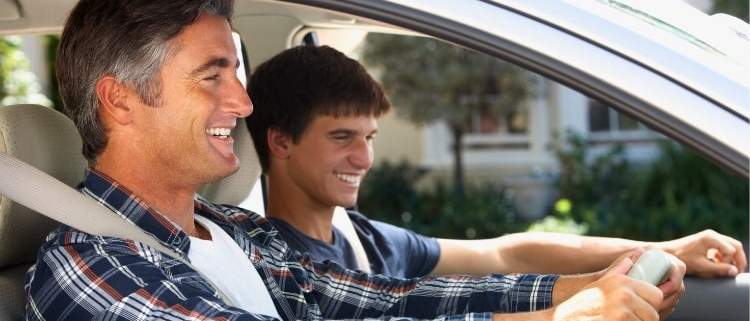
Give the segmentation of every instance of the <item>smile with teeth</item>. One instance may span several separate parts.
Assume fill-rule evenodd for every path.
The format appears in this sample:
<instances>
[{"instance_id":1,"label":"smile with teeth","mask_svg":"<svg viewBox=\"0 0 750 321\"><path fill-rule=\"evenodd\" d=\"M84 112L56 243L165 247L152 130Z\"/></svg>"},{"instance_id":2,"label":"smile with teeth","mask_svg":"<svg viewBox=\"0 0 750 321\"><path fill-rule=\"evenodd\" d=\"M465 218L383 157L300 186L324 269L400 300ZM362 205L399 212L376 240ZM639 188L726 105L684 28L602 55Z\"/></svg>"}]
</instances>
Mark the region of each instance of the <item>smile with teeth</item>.
<instances>
[{"instance_id":1,"label":"smile with teeth","mask_svg":"<svg viewBox=\"0 0 750 321\"><path fill-rule=\"evenodd\" d=\"M231 128L210 128L206 130L206 133L214 137L221 139L228 139L231 133Z\"/></svg>"},{"instance_id":2,"label":"smile with teeth","mask_svg":"<svg viewBox=\"0 0 750 321\"><path fill-rule=\"evenodd\" d=\"M335 173L335 176L340 180L350 184L359 185L359 184L361 180L361 176L357 175L350 175L338 173Z\"/></svg>"}]
</instances>

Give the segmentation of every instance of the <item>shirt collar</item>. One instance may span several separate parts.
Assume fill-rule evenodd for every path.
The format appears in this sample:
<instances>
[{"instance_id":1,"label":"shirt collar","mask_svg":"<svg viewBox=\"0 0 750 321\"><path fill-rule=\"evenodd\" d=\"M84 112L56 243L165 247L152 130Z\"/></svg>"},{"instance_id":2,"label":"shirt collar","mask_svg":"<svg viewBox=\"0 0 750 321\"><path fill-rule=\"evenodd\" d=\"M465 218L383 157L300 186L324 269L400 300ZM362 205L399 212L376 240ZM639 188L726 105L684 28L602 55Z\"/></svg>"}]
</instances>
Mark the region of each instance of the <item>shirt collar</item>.
<instances>
[{"instance_id":1,"label":"shirt collar","mask_svg":"<svg viewBox=\"0 0 750 321\"><path fill-rule=\"evenodd\" d=\"M83 193L91 197L121 217L139 227L163 244L185 256L189 249L189 237L178 225L151 207L144 201L139 198L125 187L106 175L93 169L87 169L83 183L79 187Z\"/></svg>"}]
</instances>

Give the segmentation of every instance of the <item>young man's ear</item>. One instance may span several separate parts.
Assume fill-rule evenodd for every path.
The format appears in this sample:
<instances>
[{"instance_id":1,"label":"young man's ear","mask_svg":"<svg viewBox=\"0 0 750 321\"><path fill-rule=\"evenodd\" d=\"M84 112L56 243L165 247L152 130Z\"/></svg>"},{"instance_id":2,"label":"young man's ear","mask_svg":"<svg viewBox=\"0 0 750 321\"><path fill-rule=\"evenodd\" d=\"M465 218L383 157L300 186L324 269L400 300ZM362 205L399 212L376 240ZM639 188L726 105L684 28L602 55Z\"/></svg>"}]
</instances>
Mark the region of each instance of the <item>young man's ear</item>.
<instances>
[{"instance_id":1,"label":"young man's ear","mask_svg":"<svg viewBox=\"0 0 750 321\"><path fill-rule=\"evenodd\" d=\"M124 125L131 123L133 119L133 107L130 100L132 93L130 89L119 81L113 76L108 76L101 77L96 83L96 91L97 97L100 103L101 110L100 111L103 118L109 119L119 124Z\"/></svg>"},{"instance_id":2,"label":"young man's ear","mask_svg":"<svg viewBox=\"0 0 750 321\"><path fill-rule=\"evenodd\" d=\"M293 143L291 137L287 134L277 129L273 128L269 128L267 131L267 143L269 147L269 156L276 158L285 159L289 158L290 152L291 147Z\"/></svg>"}]
</instances>

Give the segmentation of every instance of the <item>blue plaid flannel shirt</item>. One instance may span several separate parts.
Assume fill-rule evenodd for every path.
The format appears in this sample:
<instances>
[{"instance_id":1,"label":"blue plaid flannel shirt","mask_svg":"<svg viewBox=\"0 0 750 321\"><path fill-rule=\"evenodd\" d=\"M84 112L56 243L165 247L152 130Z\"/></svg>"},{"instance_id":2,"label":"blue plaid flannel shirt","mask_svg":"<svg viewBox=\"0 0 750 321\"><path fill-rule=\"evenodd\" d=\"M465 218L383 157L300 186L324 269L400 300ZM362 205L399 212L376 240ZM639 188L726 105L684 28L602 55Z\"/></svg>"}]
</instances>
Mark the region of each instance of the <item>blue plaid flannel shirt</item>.
<instances>
[{"instance_id":1,"label":"blue plaid flannel shirt","mask_svg":"<svg viewBox=\"0 0 750 321\"><path fill-rule=\"evenodd\" d=\"M551 306L552 289L557 277L553 275L497 275L480 278L459 276L413 279L398 279L347 270L333 263L314 263L290 248L277 237L277 233L269 222L259 215L237 207L215 205L195 197L195 214L209 218L227 232L247 254L263 280L270 295L282 318L286 320L354 319L405 317L417 319L452 320L489 320L493 311L506 313L544 309ZM26 283L26 320L268 320L272 318L224 305L217 292L201 275L186 264L134 241L87 234L63 225L50 234L39 251L36 264L27 272ZM90 169L80 190L123 218L139 227L182 255L186 261L190 245L188 236L178 227L116 182Z\"/></svg>"}]
</instances>

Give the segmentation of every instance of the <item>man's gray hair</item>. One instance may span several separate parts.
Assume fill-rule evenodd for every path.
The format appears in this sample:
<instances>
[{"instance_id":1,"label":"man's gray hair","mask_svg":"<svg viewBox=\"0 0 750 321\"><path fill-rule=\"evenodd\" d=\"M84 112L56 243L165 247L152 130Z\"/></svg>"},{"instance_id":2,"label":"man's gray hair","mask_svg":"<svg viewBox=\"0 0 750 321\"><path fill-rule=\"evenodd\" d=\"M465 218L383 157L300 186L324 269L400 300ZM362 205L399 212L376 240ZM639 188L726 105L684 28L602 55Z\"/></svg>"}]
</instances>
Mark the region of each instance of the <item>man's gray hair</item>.
<instances>
[{"instance_id":1,"label":"man's gray hair","mask_svg":"<svg viewBox=\"0 0 750 321\"><path fill-rule=\"evenodd\" d=\"M155 107L160 105L160 88L159 73L166 59L178 49L173 40L183 29L196 21L201 14L221 16L230 21L233 11L233 0L174 0L164 1L142 0L81 0L72 11L63 30L56 61L56 72L65 113L72 119L79 131L83 142L83 154L92 164L107 144L107 134L99 116L99 100L96 93L96 82L103 76L110 75L137 92L144 104Z\"/></svg>"}]
</instances>

